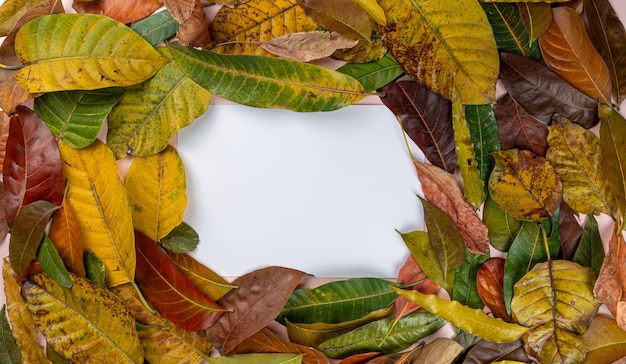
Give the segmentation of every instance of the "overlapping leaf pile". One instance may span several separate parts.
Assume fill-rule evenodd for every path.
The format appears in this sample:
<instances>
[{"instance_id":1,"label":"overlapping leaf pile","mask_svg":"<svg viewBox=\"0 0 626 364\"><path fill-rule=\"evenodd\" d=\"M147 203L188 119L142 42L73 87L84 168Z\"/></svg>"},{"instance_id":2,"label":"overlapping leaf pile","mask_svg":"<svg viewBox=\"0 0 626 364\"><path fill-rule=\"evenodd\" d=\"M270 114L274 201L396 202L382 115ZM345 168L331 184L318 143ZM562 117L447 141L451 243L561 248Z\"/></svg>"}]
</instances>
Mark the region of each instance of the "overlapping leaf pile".
<instances>
[{"instance_id":1,"label":"overlapping leaf pile","mask_svg":"<svg viewBox=\"0 0 626 364\"><path fill-rule=\"evenodd\" d=\"M1 130L2 189L0 231L4 237L10 230L9 255L2 267L7 305L0 315L0 361L10 363L84 362L217 363L328 363L339 357L346 363L489 363L493 362L610 363L626 355L626 244L622 233L626 203L626 121L617 111L626 91L626 32L608 0L525 2L458 0L274 0L227 1L210 22L201 0L75 1L73 9L82 14L65 14L60 0L7 1L0 8L0 35L7 36L0 48L0 105L5 112ZM377 91L412 140L424 151L430 163L414 162L423 190L426 231L399 232L410 254L395 283L369 277L339 281L314 288L298 288L307 273L283 267L268 267L251 272L230 283L186 254L198 244L197 233L182 221L187 201L184 164L169 139L207 110L212 94L249 106L283 108L299 112L329 111L350 105ZM605 255L596 220L600 214L613 218L614 230ZM448 322L458 329L455 339L439 338L424 346L418 342ZM336 71L305 62L328 56L348 62ZM125 181L121 181L117 160L133 157ZM607 306L613 317L596 315L601 302ZM107 119L106 144L96 138ZM500 80L507 91L497 98L496 81ZM271 330L285 324L288 339ZM46 338L46 351L37 340L38 331ZM34 98L33 109L22 104ZM221 357L208 357L213 348Z\"/></svg>"}]
</instances>

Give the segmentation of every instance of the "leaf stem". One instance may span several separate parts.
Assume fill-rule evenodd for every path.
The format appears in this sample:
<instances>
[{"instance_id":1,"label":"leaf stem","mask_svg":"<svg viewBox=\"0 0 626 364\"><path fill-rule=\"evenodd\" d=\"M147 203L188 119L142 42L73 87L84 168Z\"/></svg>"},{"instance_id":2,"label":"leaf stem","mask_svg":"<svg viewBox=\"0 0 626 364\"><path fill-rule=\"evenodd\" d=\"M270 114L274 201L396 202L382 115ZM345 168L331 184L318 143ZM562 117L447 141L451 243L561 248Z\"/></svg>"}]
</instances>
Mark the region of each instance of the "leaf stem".
<instances>
[{"instance_id":1,"label":"leaf stem","mask_svg":"<svg viewBox=\"0 0 626 364\"><path fill-rule=\"evenodd\" d=\"M401 120L399 116L397 115L396 114L396 118L400 127L408 153L411 160L414 160L415 159L413 155L408 141L407 136L405 131Z\"/></svg>"},{"instance_id":2,"label":"leaf stem","mask_svg":"<svg viewBox=\"0 0 626 364\"><path fill-rule=\"evenodd\" d=\"M135 282L134 281L130 281L131 284L136 291L138 295L140 300L148 312L149 312L154 315L156 312L148 303L145 299L139 288Z\"/></svg>"},{"instance_id":3,"label":"leaf stem","mask_svg":"<svg viewBox=\"0 0 626 364\"><path fill-rule=\"evenodd\" d=\"M547 260L548 263L551 264L551 255L549 246L548 239L545 229L540 224L540 229L542 233L544 248L546 252Z\"/></svg>"},{"instance_id":4,"label":"leaf stem","mask_svg":"<svg viewBox=\"0 0 626 364\"><path fill-rule=\"evenodd\" d=\"M24 66L22 65L7 65L0 63L0 69L11 70L18 70L22 68Z\"/></svg>"}]
</instances>

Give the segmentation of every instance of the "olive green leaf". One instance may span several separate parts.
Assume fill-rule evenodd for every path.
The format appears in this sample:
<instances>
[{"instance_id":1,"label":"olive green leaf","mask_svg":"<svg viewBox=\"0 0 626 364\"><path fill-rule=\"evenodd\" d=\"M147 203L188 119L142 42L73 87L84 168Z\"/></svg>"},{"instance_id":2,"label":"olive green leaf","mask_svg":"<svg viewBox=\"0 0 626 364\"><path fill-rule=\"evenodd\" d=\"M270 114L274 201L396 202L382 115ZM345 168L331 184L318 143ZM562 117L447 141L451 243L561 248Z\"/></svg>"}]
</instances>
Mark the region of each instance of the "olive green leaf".
<instances>
[{"instance_id":1,"label":"olive green leaf","mask_svg":"<svg viewBox=\"0 0 626 364\"><path fill-rule=\"evenodd\" d=\"M480 207L485 197L485 185L481 177L480 171L478 169L478 163L475 157L475 151L470 131L463 106L458 100L454 99L452 103L452 121L454 133L454 139L456 147L456 152L459 162L458 164L463 182L464 195L468 202L476 209Z\"/></svg>"},{"instance_id":2,"label":"olive green leaf","mask_svg":"<svg viewBox=\"0 0 626 364\"><path fill-rule=\"evenodd\" d=\"M498 250L503 252L507 252L522 226L522 222L513 218L495 204L490 196L488 196L483 207L483 221L487 227L489 240L492 246Z\"/></svg>"},{"instance_id":3,"label":"olive green leaf","mask_svg":"<svg viewBox=\"0 0 626 364\"><path fill-rule=\"evenodd\" d=\"M573 262L563 260L549 261L538 264L515 285L514 297L511 303L511 309L514 320L520 324L530 328L526 341L526 346L540 362L582 362L585 356L584 342L581 336L587 329L600 305L594 297L593 292L595 277L592 270L581 266Z\"/></svg>"},{"instance_id":4,"label":"olive green leaf","mask_svg":"<svg viewBox=\"0 0 626 364\"><path fill-rule=\"evenodd\" d=\"M116 86L128 86L142 82L152 76L160 68L171 61L160 54L140 36L125 25L106 16L91 14L56 14L39 17L27 23L19 29L16 36L15 45L16 53L25 66L19 70L16 77L21 87L32 93L79 89L86 90Z\"/></svg>"},{"instance_id":5,"label":"olive green leaf","mask_svg":"<svg viewBox=\"0 0 626 364\"><path fill-rule=\"evenodd\" d=\"M620 115L617 111L606 105L600 104L598 110L601 122L600 127L600 137L602 141L600 148L603 166L610 190L615 197L618 206L622 214L626 214L626 119Z\"/></svg>"},{"instance_id":6,"label":"olive green leaf","mask_svg":"<svg viewBox=\"0 0 626 364\"><path fill-rule=\"evenodd\" d=\"M8 364L17 364L22 363L22 358L21 353L19 349L18 344L12 334L11 328L8 321L6 314L6 305L3 305L0 311L0 362Z\"/></svg>"},{"instance_id":7,"label":"olive green leaf","mask_svg":"<svg viewBox=\"0 0 626 364\"><path fill-rule=\"evenodd\" d=\"M489 254L476 254L471 252L466 248L464 261L456 270L454 274L454 285L452 298L472 308L480 308L484 307L484 304L478 293L476 283L476 278L478 270L482 263L489 258Z\"/></svg>"},{"instance_id":8,"label":"olive green leaf","mask_svg":"<svg viewBox=\"0 0 626 364\"><path fill-rule=\"evenodd\" d=\"M37 252L37 259L41 266L43 271L62 287L71 288L72 282L69 272L65 266L57 250L47 234L44 234L44 236Z\"/></svg>"},{"instance_id":9,"label":"olive green leaf","mask_svg":"<svg viewBox=\"0 0 626 364\"><path fill-rule=\"evenodd\" d=\"M170 253L188 253L192 251L197 247L200 238L197 232L189 225L183 222L171 230L169 234L161 239L160 242L161 246Z\"/></svg>"},{"instance_id":10,"label":"olive green leaf","mask_svg":"<svg viewBox=\"0 0 626 364\"><path fill-rule=\"evenodd\" d=\"M159 152L165 149L170 139L182 128L189 125L208 109L212 94L197 84L185 75L177 66L175 62L171 62L162 68L150 79L140 84L130 87L111 112L108 122L107 144L113 151L118 159L131 155L136 156L148 156ZM159 49L163 55L170 57L169 47Z\"/></svg>"},{"instance_id":11,"label":"olive green leaf","mask_svg":"<svg viewBox=\"0 0 626 364\"><path fill-rule=\"evenodd\" d=\"M365 96L365 91L359 82L347 75L319 66L288 60L268 57L247 55L223 55L209 51L201 51L175 43L168 44L180 69L192 79L214 94L238 103L250 106L284 108L296 111L331 111L354 103Z\"/></svg>"},{"instance_id":12,"label":"olive green leaf","mask_svg":"<svg viewBox=\"0 0 626 364\"><path fill-rule=\"evenodd\" d=\"M247 364L251 363L260 364L299 364L303 362L303 358L305 354L275 353L255 353L251 354L239 354L226 356L212 357L207 358L207 364Z\"/></svg>"},{"instance_id":13,"label":"olive green leaf","mask_svg":"<svg viewBox=\"0 0 626 364\"><path fill-rule=\"evenodd\" d=\"M454 92L458 94L459 101L463 104L487 104L495 102L495 85L499 71L499 60L497 48L491 27L483 10L478 2L471 0L416 1L410 0L381 0L380 4L387 17L387 27L380 27L380 32L392 55L412 77L429 88L451 100Z\"/></svg>"},{"instance_id":14,"label":"olive green leaf","mask_svg":"<svg viewBox=\"0 0 626 364\"><path fill-rule=\"evenodd\" d=\"M484 186L484 195L487 196L488 190L488 180L495 163L494 157L490 153L500 149L500 146L497 123L493 107L489 104L483 105L465 105L465 112L466 120L469 129L478 171Z\"/></svg>"},{"instance_id":15,"label":"olive green leaf","mask_svg":"<svg viewBox=\"0 0 626 364\"><path fill-rule=\"evenodd\" d=\"M390 54L386 53L380 60L363 63L348 63L338 68L337 71L351 76L361 83L366 91L374 91L392 81L398 77L404 72L400 66Z\"/></svg>"}]
</instances>

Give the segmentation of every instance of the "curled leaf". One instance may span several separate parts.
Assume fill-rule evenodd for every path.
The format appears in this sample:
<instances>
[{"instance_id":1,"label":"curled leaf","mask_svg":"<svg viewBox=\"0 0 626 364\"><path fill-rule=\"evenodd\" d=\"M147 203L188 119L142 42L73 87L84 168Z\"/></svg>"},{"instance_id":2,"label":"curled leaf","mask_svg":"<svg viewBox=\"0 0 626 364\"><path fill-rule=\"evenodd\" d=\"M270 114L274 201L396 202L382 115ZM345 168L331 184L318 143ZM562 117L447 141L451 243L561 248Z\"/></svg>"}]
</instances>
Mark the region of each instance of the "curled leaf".
<instances>
[{"instance_id":1,"label":"curled leaf","mask_svg":"<svg viewBox=\"0 0 626 364\"><path fill-rule=\"evenodd\" d=\"M327 57L333 54L338 49L355 47L358 41L345 36L340 33L335 32L313 31L308 32L291 33L260 43L260 46L267 51L284 58L302 62L306 62Z\"/></svg>"},{"instance_id":2,"label":"curled leaf","mask_svg":"<svg viewBox=\"0 0 626 364\"><path fill-rule=\"evenodd\" d=\"M81 240L77 221L74 212L66 199L64 199L61 208L53 216L49 233L50 239L56 248L69 270L82 277L86 276L85 267L83 261L83 245Z\"/></svg>"}]
</instances>

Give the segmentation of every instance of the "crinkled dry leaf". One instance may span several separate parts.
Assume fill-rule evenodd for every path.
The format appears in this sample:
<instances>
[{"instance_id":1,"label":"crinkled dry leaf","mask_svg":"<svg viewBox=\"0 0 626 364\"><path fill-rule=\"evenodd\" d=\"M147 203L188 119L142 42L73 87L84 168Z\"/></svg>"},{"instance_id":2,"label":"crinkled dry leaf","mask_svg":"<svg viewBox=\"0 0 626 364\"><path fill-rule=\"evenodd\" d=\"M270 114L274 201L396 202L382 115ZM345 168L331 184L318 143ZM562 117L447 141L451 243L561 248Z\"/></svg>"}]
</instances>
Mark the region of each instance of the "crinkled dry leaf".
<instances>
[{"instance_id":1,"label":"crinkled dry leaf","mask_svg":"<svg viewBox=\"0 0 626 364\"><path fill-rule=\"evenodd\" d=\"M209 28L209 21L207 15L204 10L202 5L201 0L196 0L192 2L193 10L189 17L182 22L181 23L177 34L177 38L180 43L185 45L189 45L197 47L204 47L210 44L211 38Z\"/></svg>"},{"instance_id":2,"label":"crinkled dry leaf","mask_svg":"<svg viewBox=\"0 0 626 364\"><path fill-rule=\"evenodd\" d=\"M266 42L261 42L260 46L267 51L277 56L302 62L307 62L327 57L333 54L337 49L350 48L356 46L358 41L336 32L313 31L308 32L290 33L277 38L274 38Z\"/></svg>"},{"instance_id":3,"label":"crinkled dry leaf","mask_svg":"<svg viewBox=\"0 0 626 364\"><path fill-rule=\"evenodd\" d=\"M626 312L618 310L619 303L624 301L623 295L626 285L626 243L622 232L617 226L609 241L608 251L604 259L600 273L595 283L593 292L597 300L605 304L612 314L615 316L618 323L623 323ZM620 325L624 331L626 329L626 325Z\"/></svg>"},{"instance_id":4,"label":"crinkled dry leaf","mask_svg":"<svg viewBox=\"0 0 626 364\"><path fill-rule=\"evenodd\" d=\"M498 131L500 143L503 150L516 148L519 149L529 150L538 155L545 156L548 147L547 138L549 129L545 122L541 122L529 114L508 94L499 98L494 110L498 126Z\"/></svg>"},{"instance_id":5,"label":"crinkled dry leaf","mask_svg":"<svg viewBox=\"0 0 626 364\"><path fill-rule=\"evenodd\" d=\"M415 353L411 358L411 362L418 363L447 363L451 362L463 351L463 347L452 339L442 337L438 337Z\"/></svg>"},{"instance_id":6,"label":"crinkled dry leaf","mask_svg":"<svg viewBox=\"0 0 626 364\"><path fill-rule=\"evenodd\" d=\"M179 23L183 23L189 19L194 11L195 4L200 2L193 0L163 0L163 3L174 19Z\"/></svg>"}]
</instances>

